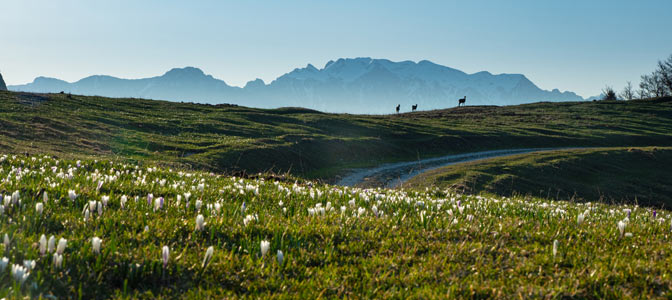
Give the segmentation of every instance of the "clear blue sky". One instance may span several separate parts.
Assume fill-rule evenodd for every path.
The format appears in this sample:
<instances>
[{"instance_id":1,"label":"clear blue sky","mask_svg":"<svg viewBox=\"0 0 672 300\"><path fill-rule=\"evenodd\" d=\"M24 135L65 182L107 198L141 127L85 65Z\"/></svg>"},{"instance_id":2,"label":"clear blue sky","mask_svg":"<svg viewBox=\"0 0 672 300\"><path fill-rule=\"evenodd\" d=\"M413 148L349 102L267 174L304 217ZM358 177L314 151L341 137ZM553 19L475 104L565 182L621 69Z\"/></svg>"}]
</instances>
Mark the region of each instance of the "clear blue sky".
<instances>
[{"instance_id":1,"label":"clear blue sky","mask_svg":"<svg viewBox=\"0 0 672 300\"><path fill-rule=\"evenodd\" d=\"M106 74L126 78L136 78L160 75L172 67L195 66L235 86L259 77L267 82L293 69L311 63L320 68L330 59L365 56L395 60L428 60L471 73L485 70L495 73L522 73L542 88L574 91L583 96L597 95L606 83L619 89L629 80L636 84L641 74L651 72L657 61L672 54L672 1L586 1L580 0L558 1L533 0L527 1L321 1L182 1L162 0L150 1L26 0L22 1L2 1L0 8L0 70L8 84L26 83L41 75L73 81L92 74Z\"/></svg>"}]
</instances>

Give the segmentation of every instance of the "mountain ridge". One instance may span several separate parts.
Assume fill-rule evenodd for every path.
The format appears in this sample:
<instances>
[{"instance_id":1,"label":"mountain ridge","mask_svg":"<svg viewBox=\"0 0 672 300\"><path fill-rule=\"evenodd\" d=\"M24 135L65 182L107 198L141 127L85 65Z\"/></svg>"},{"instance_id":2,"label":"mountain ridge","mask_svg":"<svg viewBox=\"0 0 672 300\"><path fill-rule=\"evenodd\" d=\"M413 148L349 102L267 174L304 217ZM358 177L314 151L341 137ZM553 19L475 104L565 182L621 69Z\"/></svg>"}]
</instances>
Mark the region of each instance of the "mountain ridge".
<instances>
[{"instance_id":1,"label":"mountain ridge","mask_svg":"<svg viewBox=\"0 0 672 300\"><path fill-rule=\"evenodd\" d=\"M550 91L540 89L523 74L493 74L487 71L482 71L471 74L426 60L394 62L386 59L374 59L367 57L331 59L320 70L312 64L292 70L267 83L258 78L247 82L243 87L232 86L194 67L174 68L159 76L136 79L125 79L104 75L89 76L72 83L55 78L37 77L32 83L9 86L9 90L33 92L67 92L76 94L115 97L127 97L183 101L217 104L228 103L265 108L273 108L285 106L300 106L330 112L363 113L390 113L391 107L401 104L407 110L411 104L418 104L420 109L435 109L455 106L458 98L468 96L467 105L508 105L544 101L580 101L584 99L570 91L560 92L557 88Z\"/></svg>"}]
</instances>

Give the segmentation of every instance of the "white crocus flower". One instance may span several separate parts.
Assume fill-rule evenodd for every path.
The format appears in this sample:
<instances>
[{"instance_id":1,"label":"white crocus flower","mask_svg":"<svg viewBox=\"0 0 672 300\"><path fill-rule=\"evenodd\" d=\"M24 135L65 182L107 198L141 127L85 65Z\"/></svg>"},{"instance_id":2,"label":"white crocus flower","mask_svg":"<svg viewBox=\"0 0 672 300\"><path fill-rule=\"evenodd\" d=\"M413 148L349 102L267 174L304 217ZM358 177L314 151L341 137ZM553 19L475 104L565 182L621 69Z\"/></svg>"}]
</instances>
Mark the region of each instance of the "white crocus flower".
<instances>
[{"instance_id":1,"label":"white crocus flower","mask_svg":"<svg viewBox=\"0 0 672 300\"><path fill-rule=\"evenodd\" d=\"M619 231L621 236L625 235L624 234L627 223L626 223L623 221L619 221L617 225Z\"/></svg>"},{"instance_id":2,"label":"white crocus flower","mask_svg":"<svg viewBox=\"0 0 672 300\"><path fill-rule=\"evenodd\" d=\"M31 271L36 265L36 261L34 260L24 260L24 267L25 267L27 271Z\"/></svg>"},{"instance_id":3,"label":"white crocus flower","mask_svg":"<svg viewBox=\"0 0 672 300\"><path fill-rule=\"evenodd\" d=\"M204 229L205 224L203 215L199 214L196 218L196 230L200 230L199 231Z\"/></svg>"},{"instance_id":4,"label":"white crocus flower","mask_svg":"<svg viewBox=\"0 0 672 300\"><path fill-rule=\"evenodd\" d=\"M68 193L68 195L71 201L74 201L77 197L77 195L74 190L69 190Z\"/></svg>"},{"instance_id":5,"label":"white crocus flower","mask_svg":"<svg viewBox=\"0 0 672 300\"><path fill-rule=\"evenodd\" d=\"M48 246L47 251L50 253L54 251L55 249L55 236L52 235L49 239L48 242Z\"/></svg>"},{"instance_id":6,"label":"white crocus flower","mask_svg":"<svg viewBox=\"0 0 672 300\"><path fill-rule=\"evenodd\" d=\"M270 242L264 240L260 242L261 251L261 255L264 256L266 255L270 248Z\"/></svg>"},{"instance_id":7,"label":"white crocus flower","mask_svg":"<svg viewBox=\"0 0 672 300\"><path fill-rule=\"evenodd\" d=\"M21 284L23 284L30 274L28 270L23 266L17 264L13 264L11 272L13 277L17 281Z\"/></svg>"},{"instance_id":8,"label":"white crocus flower","mask_svg":"<svg viewBox=\"0 0 672 300\"><path fill-rule=\"evenodd\" d=\"M103 240L97 237L93 237L92 240L92 249L94 253L99 254L100 252L101 245Z\"/></svg>"},{"instance_id":9,"label":"white crocus flower","mask_svg":"<svg viewBox=\"0 0 672 300\"><path fill-rule=\"evenodd\" d=\"M553 257L556 257L558 249L559 243L559 241L558 240L554 240L553 245L552 251Z\"/></svg>"},{"instance_id":10,"label":"white crocus flower","mask_svg":"<svg viewBox=\"0 0 672 300\"><path fill-rule=\"evenodd\" d=\"M4 272L9 262L9 259L6 257L2 257L4 258L0 259L0 273Z\"/></svg>"},{"instance_id":11,"label":"white crocus flower","mask_svg":"<svg viewBox=\"0 0 672 300\"><path fill-rule=\"evenodd\" d=\"M211 259L213 255L214 251L214 250L213 246L211 246L207 248L205 256L203 261L202 266L204 268L207 266Z\"/></svg>"},{"instance_id":12,"label":"white crocus flower","mask_svg":"<svg viewBox=\"0 0 672 300\"><path fill-rule=\"evenodd\" d=\"M162 251L162 258L164 270L166 268L169 260L170 255L170 251L168 246L163 246Z\"/></svg>"},{"instance_id":13,"label":"white crocus flower","mask_svg":"<svg viewBox=\"0 0 672 300\"><path fill-rule=\"evenodd\" d=\"M56 250L57 254L62 255L67 245L67 240L63 238L60 238L58 242L57 248Z\"/></svg>"},{"instance_id":14,"label":"white crocus flower","mask_svg":"<svg viewBox=\"0 0 672 300\"><path fill-rule=\"evenodd\" d=\"M126 204L128 200L128 199L126 195L122 195L120 201L120 205L122 209L124 209Z\"/></svg>"},{"instance_id":15,"label":"white crocus flower","mask_svg":"<svg viewBox=\"0 0 672 300\"><path fill-rule=\"evenodd\" d=\"M61 254L55 253L53 257L53 264L56 269L60 269L62 266L63 257Z\"/></svg>"},{"instance_id":16,"label":"white crocus flower","mask_svg":"<svg viewBox=\"0 0 672 300\"><path fill-rule=\"evenodd\" d=\"M39 250L41 255L43 255L46 253L47 249L47 239L45 235L43 234L42 234L39 240Z\"/></svg>"},{"instance_id":17,"label":"white crocus flower","mask_svg":"<svg viewBox=\"0 0 672 300\"><path fill-rule=\"evenodd\" d=\"M20 195L18 190L17 190L12 194L11 201L12 201L12 205L17 205L19 203L20 199Z\"/></svg>"},{"instance_id":18,"label":"white crocus flower","mask_svg":"<svg viewBox=\"0 0 672 300\"><path fill-rule=\"evenodd\" d=\"M281 250L277 250L277 261L279 265L283 265L282 264L284 257L283 252Z\"/></svg>"}]
</instances>

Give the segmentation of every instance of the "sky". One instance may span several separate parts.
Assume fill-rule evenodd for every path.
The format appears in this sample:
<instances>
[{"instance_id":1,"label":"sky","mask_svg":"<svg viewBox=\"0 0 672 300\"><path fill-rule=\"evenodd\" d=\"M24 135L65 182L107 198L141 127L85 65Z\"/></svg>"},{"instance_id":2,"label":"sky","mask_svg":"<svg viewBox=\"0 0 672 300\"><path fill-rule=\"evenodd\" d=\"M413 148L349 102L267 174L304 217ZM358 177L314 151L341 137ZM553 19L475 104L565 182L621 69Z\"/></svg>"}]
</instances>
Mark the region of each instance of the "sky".
<instances>
[{"instance_id":1,"label":"sky","mask_svg":"<svg viewBox=\"0 0 672 300\"><path fill-rule=\"evenodd\" d=\"M355 57L387 58L394 61L427 60L467 72L522 73L541 88L573 91L584 97L596 95L608 84L619 90L629 81L638 84L640 75L653 71L657 61L672 55L672 1L569 0L491 1L392 1L313 0L309 1L225 1L121 0L112 1L66 0L0 0L0 71L8 85L28 83L39 75L74 81L90 75L101 74L127 78L158 76L175 67L194 66L232 85L241 86L257 77L269 82L281 75L309 63L321 68L330 60Z\"/></svg>"}]
</instances>

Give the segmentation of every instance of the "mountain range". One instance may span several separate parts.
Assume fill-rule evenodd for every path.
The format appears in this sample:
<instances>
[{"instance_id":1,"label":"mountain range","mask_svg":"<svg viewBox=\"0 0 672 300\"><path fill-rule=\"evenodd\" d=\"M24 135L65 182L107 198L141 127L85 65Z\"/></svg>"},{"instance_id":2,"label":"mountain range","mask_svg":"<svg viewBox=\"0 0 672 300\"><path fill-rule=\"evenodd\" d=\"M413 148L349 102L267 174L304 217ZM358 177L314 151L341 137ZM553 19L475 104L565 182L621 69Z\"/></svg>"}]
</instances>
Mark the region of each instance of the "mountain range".
<instances>
[{"instance_id":1,"label":"mountain range","mask_svg":"<svg viewBox=\"0 0 672 300\"><path fill-rule=\"evenodd\" d=\"M67 93L113 97L130 97L216 104L227 103L255 107L270 108L292 106L304 107L329 112L363 113L376 114L393 112L396 105L401 103L402 111L408 111L414 103L424 110L451 107L457 105L457 99L467 96L467 105L509 105L542 101L580 101L584 99L572 92L566 92L542 90L522 74L492 74L486 71L470 74L425 60L417 62L409 61L395 62L385 59L354 58L331 61L319 69L310 64L303 68L297 68L279 77L268 84L259 79L248 82L243 88L232 86L193 67L175 68L160 76L140 79L127 79L98 75L87 77L72 83L53 78L38 77L30 84L8 86L9 90L46 93L63 91Z\"/></svg>"}]
</instances>

